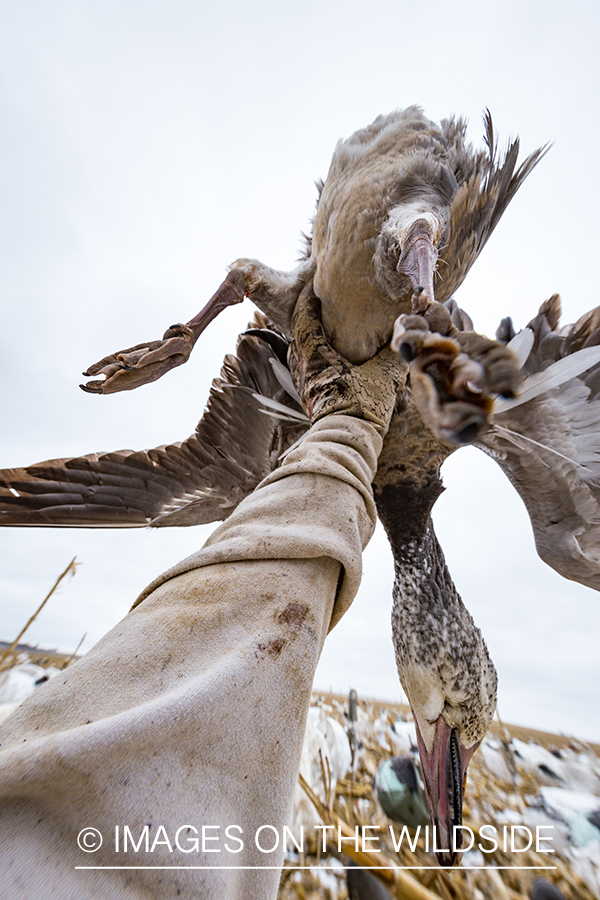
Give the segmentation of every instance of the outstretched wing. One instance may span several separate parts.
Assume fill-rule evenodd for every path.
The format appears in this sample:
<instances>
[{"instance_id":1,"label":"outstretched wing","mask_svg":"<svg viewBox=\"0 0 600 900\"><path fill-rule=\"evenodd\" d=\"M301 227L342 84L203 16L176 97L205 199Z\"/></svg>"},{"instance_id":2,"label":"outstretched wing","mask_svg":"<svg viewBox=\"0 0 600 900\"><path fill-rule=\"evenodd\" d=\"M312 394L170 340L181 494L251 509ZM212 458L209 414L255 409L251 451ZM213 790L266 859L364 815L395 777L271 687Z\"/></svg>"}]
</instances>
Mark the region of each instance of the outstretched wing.
<instances>
[{"instance_id":1,"label":"outstretched wing","mask_svg":"<svg viewBox=\"0 0 600 900\"><path fill-rule=\"evenodd\" d=\"M287 384L279 357L285 349L283 338L262 326L238 339L236 356L226 356L220 377L213 382L207 408L193 435L184 441L145 451L125 450L43 462L24 468L0 470L0 525L13 526L111 527L176 526L200 524L225 519L248 493L276 466L279 456L308 427L298 405L286 391ZM279 408L288 410L275 419ZM267 323L262 316L258 325Z\"/></svg>"},{"instance_id":2,"label":"outstretched wing","mask_svg":"<svg viewBox=\"0 0 600 900\"><path fill-rule=\"evenodd\" d=\"M576 324L559 329L560 303L558 295L543 304L538 314L525 329L512 339L516 349L522 354L526 376L520 395L514 400L497 402L490 429L480 444L499 464L519 493L527 508L533 527L537 550L541 558L564 577L600 590L600 307L584 315ZM511 320L504 320L498 337L510 338L512 329Z\"/></svg>"}]
</instances>

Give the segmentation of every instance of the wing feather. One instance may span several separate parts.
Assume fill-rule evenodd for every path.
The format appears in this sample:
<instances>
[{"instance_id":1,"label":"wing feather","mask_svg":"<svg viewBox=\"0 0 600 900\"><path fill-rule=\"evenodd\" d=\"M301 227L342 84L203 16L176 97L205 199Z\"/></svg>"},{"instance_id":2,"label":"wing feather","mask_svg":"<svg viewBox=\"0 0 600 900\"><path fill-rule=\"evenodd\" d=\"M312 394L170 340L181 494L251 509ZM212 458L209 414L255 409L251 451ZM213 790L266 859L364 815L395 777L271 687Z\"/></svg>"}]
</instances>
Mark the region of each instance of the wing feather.
<instances>
[{"instance_id":1,"label":"wing feather","mask_svg":"<svg viewBox=\"0 0 600 900\"><path fill-rule=\"evenodd\" d=\"M281 384L280 362L272 364L276 354L268 340L260 338L261 328L267 336L265 318L259 315L251 334L239 336L236 356L228 355L225 359L220 377L213 382L206 410L195 431L187 440L144 451L126 450L46 461L27 467L0 470L0 525L14 526L111 527L173 526L201 524L225 519L244 497L276 466L278 457L306 428L305 422L260 415L265 398L298 415L300 409Z\"/></svg>"},{"instance_id":2,"label":"wing feather","mask_svg":"<svg viewBox=\"0 0 600 900\"><path fill-rule=\"evenodd\" d=\"M517 490L526 505L533 527L537 550L541 558L564 577L600 590L600 358L597 354L597 345L600 341L600 307L586 314L574 325L559 329L560 301L556 295L541 306L538 314L527 327L532 334L526 342L532 345L524 367L526 375L520 398L498 406L492 418L492 427L481 442L481 448L496 460Z\"/></svg>"},{"instance_id":3,"label":"wing feather","mask_svg":"<svg viewBox=\"0 0 600 900\"><path fill-rule=\"evenodd\" d=\"M435 283L436 299L444 302L454 294L480 253L518 189L548 150L547 146L534 151L517 167L520 145L518 138L510 143L504 155L498 152L490 112L486 111L484 118L486 152L474 152L472 148L464 143L465 124L460 120L443 120L442 132L451 145L455 155L454 171L460 186L452 200L450 211L450 229L446 245L440 249L440 257L451 264L442 270L443 280L439 278Z\"/></svg>"}]
</instances>

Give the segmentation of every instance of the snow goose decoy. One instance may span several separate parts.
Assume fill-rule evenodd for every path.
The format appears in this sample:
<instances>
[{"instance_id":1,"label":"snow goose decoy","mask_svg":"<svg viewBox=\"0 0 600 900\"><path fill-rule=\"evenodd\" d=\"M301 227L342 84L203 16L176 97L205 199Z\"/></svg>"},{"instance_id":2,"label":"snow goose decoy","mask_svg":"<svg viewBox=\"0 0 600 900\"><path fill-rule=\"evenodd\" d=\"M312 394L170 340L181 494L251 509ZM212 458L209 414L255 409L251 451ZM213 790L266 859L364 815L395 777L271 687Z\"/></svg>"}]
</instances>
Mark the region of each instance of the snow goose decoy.
<instances>
[{"instance_id":1,"label":"snow goose decoy","mask_svg":"<svg viewBox=\"0 0 600 900\"><path fill-rule=\"evenodd\" d=\"M348 893L348 900L392 900L392 896L384 885L377 877L367 870L359 867L351 859L346 859L346 874Z\"/></svg>"},{"instance_id":2,"label":"snow goose decoy","mask_svg":"<svg viewBox=\"0 0 600 900\"><path fill-rule=\"evenodd\" d=\"M373 791L384 813L394 822L414 828L428 825L430 821L424 802L415 765L410 756L394 756L380 764L373 779Z\"/></svg>"}]
</instances>

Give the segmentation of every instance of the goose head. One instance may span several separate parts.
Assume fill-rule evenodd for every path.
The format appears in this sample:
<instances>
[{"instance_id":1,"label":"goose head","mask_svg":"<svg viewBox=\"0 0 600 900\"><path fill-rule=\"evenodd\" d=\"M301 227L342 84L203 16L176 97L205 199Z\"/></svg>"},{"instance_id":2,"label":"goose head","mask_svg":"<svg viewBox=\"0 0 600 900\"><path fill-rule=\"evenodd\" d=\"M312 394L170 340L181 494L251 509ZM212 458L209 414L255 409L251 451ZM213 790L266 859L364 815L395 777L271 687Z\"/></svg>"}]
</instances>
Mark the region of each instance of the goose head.
<instances>
[{"instance_id":1,"label":"goose head","mask_svg":"<svg viewBox=\"0 0 600 900\"><path fill-rule=\"evenodd\" d=\"M430 525L423 542L414 542L401 566L397 564L392 619L393 638L399 677L413 712L427 798L432 822L436 829L436 854L441 865L452 865L459 859L462 831L456 828L462 824L462 802L469 762L491 724L496 707L497 675L481 633L463 604L449 576L440 547Z\"/></svg>"}]
</instances>

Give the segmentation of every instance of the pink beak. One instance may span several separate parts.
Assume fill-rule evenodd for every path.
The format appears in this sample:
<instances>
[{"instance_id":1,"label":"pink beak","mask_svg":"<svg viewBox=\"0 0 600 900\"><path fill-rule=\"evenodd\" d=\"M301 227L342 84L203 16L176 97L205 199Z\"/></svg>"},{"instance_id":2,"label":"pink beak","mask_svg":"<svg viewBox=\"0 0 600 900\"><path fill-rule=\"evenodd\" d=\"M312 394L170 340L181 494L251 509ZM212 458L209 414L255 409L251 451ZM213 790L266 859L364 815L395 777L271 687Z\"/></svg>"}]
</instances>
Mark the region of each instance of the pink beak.
<instances>
[{"instance_id":1,"label":"pink beak","mask_svg":"<svg viewBox=\"0 0 600 900\"><path fill-rule=\"evenodd\" d=\"M460 860L460 847L462 843L462 830L454 830L456 826L462 825L462 804L467 768L471 758L478 744L467 749L459 742L456 730L450 728L440 715L435 725L434 743L430 752L426 748L418 724L415 718L417 738L426 792L432 823L435 828L433 845L439 864L443 866L452 866Z\"/></svg>"},{"instance_id":2,"label":"pink beak","mask_svg":"<svg viewBox=\"0 0 600 900\"><path fill-rule=\"evenodd\" d=\"M403 248L397 266L398 273L406 276L410 279L413 289L412 313L417 314L425 311L430 302L434 300L433 280L438 254L432 239L431 227L428 221L424 219L417 219L410 228L403 242Z\"/></svg>"}]
</instances>

